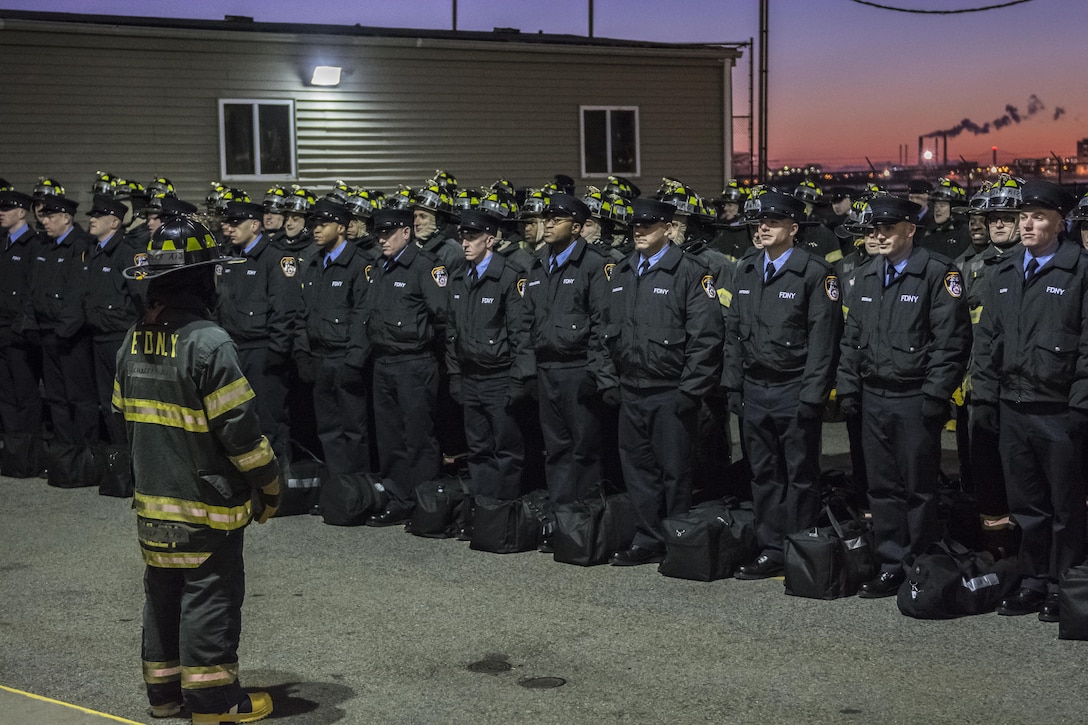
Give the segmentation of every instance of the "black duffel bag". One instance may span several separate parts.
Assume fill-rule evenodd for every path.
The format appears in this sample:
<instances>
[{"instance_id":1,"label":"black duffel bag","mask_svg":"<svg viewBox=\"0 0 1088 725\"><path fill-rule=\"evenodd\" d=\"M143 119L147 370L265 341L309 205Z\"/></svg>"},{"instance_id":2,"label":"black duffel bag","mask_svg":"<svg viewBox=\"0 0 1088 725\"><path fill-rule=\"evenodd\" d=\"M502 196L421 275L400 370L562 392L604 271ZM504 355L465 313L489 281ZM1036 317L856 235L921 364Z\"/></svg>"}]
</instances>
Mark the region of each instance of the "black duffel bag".
<instances>
[{"instance_id":1,"label":"black duffel bag","mask_svg":"<svg viewBox=\"0 0 1088 725\"><path fill-rule=\"evenodd\" d=\"M820 599L835 599L856 594L861 583L874 577L875 571L869 527L850 510L848 518L841 520L835 516L830 504L824 508L821 520L831 524L788 535L784 547L784 569L785 591L789 595Z\"/></svg>"},{"instance_id":2,"label":"black duffel bag","mask_svg":"<svg viewBox=\"0 0 1088 725\"><path fill-rule=\"evenodd\" d=\"M92 448L99 479L99 495L124 498L133 496L134 490L134 477L130 452L128 446L115 446L111 445Z\"/></svg>"},{"instance_id":3,"label":"black duffel bag","mask_svg":"<svg viewBox=\"0 0 1088 725\"><path fill-rule=\"evenodd\" d=\"M369 516L381 513L389 503L389 495L380 478L374 475L365 473L354 473L350 474L332 474L320 485L319 506L324 523L341 526L354 526L363 525Z\"/></svg>"},{"instance_id":4,"label":"black duffel bag","mask_svg":"<svg viewBox=\"0 0 1088 725\"><path fill-rule=\"evenodd\" d=\"M314 513L320 506L322 482L327 478L327 471L324 464L315 458L291 461L285 466L284 475L285 485L281 490L281 503L276 515L278 517L307 514Z\"/></svg>"},{"instance_id":5,"label":"black duffel bag","mask_svg":"<svg viewBox=\"0 0 1088 725\"><path fill-rule=\"evenodd\" d=\"M409 533L426 538L448 538L454 535L463 527L466 518L464 509L470 507L471 503L466 484L462 479L455 477L447 477L441 479L425 482L415 488L415 505L406 529Z\"/></svg>"},{"instance_id":6,"label":"black duffel bag","mask_svg":"<svg viewBox=\"0 0 1088 725\"><path fill-rule=\"evenodd\" d=\"M946 619L993 611L1003 598L1014 592L1018 583L1016 560L1007 558L996 562L990 552L973 552L955 540L945 539L930 545L923 554L917 557L897 593L897 604L902 614L921 619Z\"/></svg>"},{"instance_id":7,"label":"black duffel bag","mask_svg":"<svg viewBox=\"0 0 1088 725\"><path fill-rule=\"evenodd\" d=\"M1059 610L1059 639L1072 640L1088 640L1088 565L1071 567L1060 576Z\"/></svg>"},{"instance_id":8,"label":"black duffel bag","mask_svg":"<svg viewBox=\"0 0 1088 725\"><path fill-rule=\"evenodd\" d=\"M47 485L62 488L74 488L100 485L102 471L96 462L91 447L85 444L69 444L52 441L47 448Z\"/></svg>"},{"instance_id":9,"label":"black duffel bag","mask_svg":"<svg viewBox=\"0 0 1088 725\"><path fill-rule=\"evenodd\" d=\"M551 541L554 552L554 561L582 566L591 566L607 563L612 553L628 547L634 536L634 523L633 508L629 495L625 492L606 495L603 486L577 502L555 506L555 528Z\"/></svg>"},{"instance_id":10,"label":"black duffel bag","mask_svg":"<svg viewBox=\"0 0 1088 725\"><path fill-rule=\"evenodd\" d=\"M475 497L472 519L472 530L470 548L495 553L513 553L533 550L545 539L552 536L555 521L547 491L536 490L517 499L500 500L482 496Z\"/></svg>"},{"instance_id":11,"label":"black duffel bag","mask_svg":"<svg viewBox=\"0 0 1088 725\"><path fill-rule=\"evenodd\" d=\"M740 505L733 499L710 501L697 505L688 512L663 520L666 554L658 568L659 573L667 576L698 581L712 581L732 576L738 566L755 558L760 551L755 532L754 513L750 504Z\"/></svg>"}]
</instances>

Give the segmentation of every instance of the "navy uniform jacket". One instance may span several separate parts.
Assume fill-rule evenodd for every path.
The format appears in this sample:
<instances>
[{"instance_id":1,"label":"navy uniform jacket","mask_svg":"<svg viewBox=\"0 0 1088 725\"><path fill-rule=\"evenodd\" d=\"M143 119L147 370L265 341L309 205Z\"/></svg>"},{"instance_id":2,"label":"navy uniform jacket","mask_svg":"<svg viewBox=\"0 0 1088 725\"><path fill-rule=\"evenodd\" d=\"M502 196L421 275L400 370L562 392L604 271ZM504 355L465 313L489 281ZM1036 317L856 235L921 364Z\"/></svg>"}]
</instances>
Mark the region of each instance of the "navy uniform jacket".
<instances>
[{"instance_id":1,"label":"navy uniform jacket","mask_svg":"<svg viewBox=\"0 0 1088 725\"><path fill-rule=\"evenodd\" d=\"M287 253L271 245L267 234L263 234L247 254L238 247L233 249L244 259L244 263L222 265L218 290L217 319L241 349L265 347L272 353L286 357L291 354L291 345L302 304L299 280L299 258L292 253Z\"/></svg>"},{"instance_id":2,"label":"navy uniform jacket","mask_svg":"<svg viewBox=\"0 0 1088 725\"><path fill-rule=\"evenodd\" d=\"M87 322L96 337L121 339L127 331L142 315L144 305L139 288L140 283L123 278L122 270L135 264L135 258L138 253L146 251L146 243L142 246L119 230L107 242L103 248L93 240L84 260L84 279L85 291L83 297L84 310Z\"/></svg>"},{"instance_id":3,"label":"navy uniform jacket","mask_svg":"<svg viewBox=\"0 0 1088 725\"><path fill-rule=\"evenodd\" d=\"M741 390L744 377L770 382L802 380L801 401L818 405L825 403L834 380L839 342L843 326L839 280L826 261L796 246L785 264L768 283L764 284L763 253L740 260L726 297L727 304L723 386L732 392Z\"/></svg>"},{"instance_id":4,"label":"navy uniform jacket","mask_svg":"<svg viewBox=\"0 0 1088 725\"><path fill-rule=\"evenodd\" d=\"M29 225L22 235L13 242L6 231L0 239L0 343L5 343L7 335L13 332L18 335L37 328L32 324L28 326L27 310L30 305L31 275L32 265L35 259L43 254L45 247L50 241L44 234L36 232Z\"/></svg>"},{"instance_id":5,"label":"navy uniform jacket","mask_svg":"<svg viewBox=\"0 0 1088 725\"><path fill-rule=\"evenodd\" d=\"M723 327L713 277L703 263L671 244L661 259L641 276L637 274L640 256L637 252L616 266L611 273L609 303L605 316L606 340L621 383L634 388L676 387L686 395L699 399L711 392L719 381Z\"/></svg>"},{"instance_id":6,"label":"navy uniform jacket","mask_svg":"<svg viewBox=\"0 0 1088 725\"><path fill-rule=\"evenodd\" d=\"M371 351L365 327L370 286L367 276L367 262L361 251L349 241L340 253L326 268L324 264L325 252L309 258L300 272L303 303L303 311L296 343L298 356L345 355L345 364L358 369L362 369Z\"/></svg>"},{"instance_id":7,"label":"navy uniform jacket","mask_svg":"<svg viewBox=\"0 0 1088 725\"><path fill-rule=\"evenodd\" d=\"M1019 403L1057 403L1088 411L1088 253L1074 243L1061 243L1054 258L1038 271L1031 281L1024 283L1024 253L1006 255L994 273L978 327L972 376L974 400L993 404L1000 400Z\"/></svg>"},{"instance_id":8,"label":"navy uniform jacket","mask_svg":"<svg viewBox=\"0 0 1088 725\"><path fill-rule=\"evenodd\" d=\"M531 317L531 337L538 367L585 367L600 391L617 386L614 367L604 343L603 318L609 288L605 268L609 261L582 238L577 238L567 263L549 275L551 248L546 245L536 255L526 283L525 298Z\"/></svg>"},{"instance_id":9,"label":"navy uniform jacket","mask_svg":"<svg viewBox=\"0 0 1088 725\"><path fill-rule=\"evenodd\" d=\"M448 304L446 290L450 275L442 263L410 241L396 260L391 261L387 271L382 258L372 266L366 332L376 355L402 355L427 353L435 349L436 337L444 327Z\"/></svg>"},{"instance_id":10,"label":"navy uniform jacket","mask_svg":"<svg viewBox=\"0 0 1088 725\"><path fill-rule=\"evenodd\" d=\"M948 400L962 381L971 347L971 328L961 274L948 259L916 246L912 251L903 273L885 289L885 256L877 255L860 270L846 313L846 323L841 348L841 358L836 386L839 397L860 394L863 385L890 395L922 394L943 401Z\"/></svg>"},{"instance_id":11,"label":"navy uniform jacket","mask_svg":"<svg viewBox=\"0 0 1088 725\"><path fill-rule=\"evenodd\" d=\"M964 253L971 245L971 240L967 220L953 216L942 224L927 230L921 241L921 246L951 259L955 259Z\"/></svg>"},{"instance_id":12,"label":"navy uniform jacket","mask_svg":"<svg viewBox=\"0 0 1088 725\"><path fill-rule=\"evenodd\" d=\"M507 261L501 254L493 253L482 277L471 285L466 273L457 274L449 283L449 314L447 328L447 369L451 375L485 376L507 374L514 380L523 381L535 375L535 361L529 339L530 318L523 297L526 280L525 273Z\"/></svg>"},{"instance_id":13,"label":"navy uniform jacket","mask_svg":"<svg viewBox=\"0 0 1088 725\"><path fill-rule=\"evenodd\" d=\"M31 266L31 282L27 317L31 322L25 325L25 329L38 329L45 333L54 333L61 338L69 338L77 334L83 327L85 322L82 300L84 286L82 282L83 261L89 247L96 242L87 232L74 225L61 244L47 236Z\"/></svg>"},{"instance_id":14,"label":"navy uniform jacket","mask_svg":"<svg viewBox=\"0 0 1088 725\"><path fill-rule=\"evenodd\" d=\"M446 268L448 275L455 276L466 269L464 253L459 242L445 235L440 228L434 235L424 242L417 242L418 246L432 256L438 259Z\"/></svg>"}]
</instances>

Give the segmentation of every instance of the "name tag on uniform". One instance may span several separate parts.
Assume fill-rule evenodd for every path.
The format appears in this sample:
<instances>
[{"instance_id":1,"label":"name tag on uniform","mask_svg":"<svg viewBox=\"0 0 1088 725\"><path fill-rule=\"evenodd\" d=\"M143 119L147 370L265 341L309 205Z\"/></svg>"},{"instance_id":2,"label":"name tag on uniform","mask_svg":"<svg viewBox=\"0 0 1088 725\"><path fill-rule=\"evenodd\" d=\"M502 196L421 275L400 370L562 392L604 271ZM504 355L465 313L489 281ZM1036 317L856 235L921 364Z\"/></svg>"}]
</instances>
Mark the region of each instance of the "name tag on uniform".
<instances>
[{"instance_id":1,"label":"name tag on uniform","mask_svg":"<svg viewBox=\"0 0 1088 725\"><path fill-rule=\"evenodd\" d=\"M1001 294L1007 293L1009 288L1005 287L1003 288L999 288L998 292Z\"/></svg>"},{"instance_id":2,"label":"name tag on uniform","mask_svg":"<svg viewBox=\"0 0 1088 725\"><path fill-rule=\"evenodd\" d=\"M110 267L102 267L101 270L103 272L108 273L112 271Z\"/></svg>"},{"instance_id":3,"label":"name tag on uniform","mask_svg":"<svg viewBox=\"0 0 1088 725\"><path fill-rule=\"evenodd\" d=\"M256 270L250 269L251 270L247 270L247 276L254 276L258 273L257 272Z\"/></svg>"},{"instance_id":4,"label":"name tag on uniform","mask_svg":"<svg viewBox=\"0 0 1088 725\"><path fill-rule=\"evenodd\" d=\"M452 298L456 300L460 299L461 296L458 294L454 294Z\"/></svg>"},{"instance_id":5,"label":"name tag on uniform","mask_svg":"<svg viewBox=\"0 0 1088 725\"><path fill-rule=\"evenodd\" d=\"M738 289L738 294L745 295L749 295L750 293L750 289Z\"/></svg>"},{"instance_id":6,"label":"name tag on uniform","mask_svg":"<svg viewBox=\"0 0 1088 725\"><path fill-rule=\"evenodd\" d=\"M539 285L542 282L539 280L534 280L536 281L529 282L528 286L530 287Z\"/></svg>"},{"instance_id":7,"label":"name tag on uniform","mask_svg":"<svg viewBox=\"0 0 1088 725\"><path fill-rule=\"evenodd\" d=\"M406 287L406 283L402 281L394 281L393 287L398 288L402 288Z\"/></svg>"},{"instance_id":8,"label":"name tag on uniform","mask_svg":"<svg viewBox=\"0 0 1088 725\"><path fill-rule=\"evenodd\" d=\"M860 300L863 302L872 302L872 298L867 296L861 296Z\"/></svg>"},{"instance_id":9,"label":"name tag on uniform","mask_svg":"<svg viewBox=\"0 0 1088 725\"><path fill-rule=\"evenodd\" d=\"M618 286L620 287L615 287L611 290L615 293L621 291L625 288L622 286Z\"/></svg>"}]
</instances>

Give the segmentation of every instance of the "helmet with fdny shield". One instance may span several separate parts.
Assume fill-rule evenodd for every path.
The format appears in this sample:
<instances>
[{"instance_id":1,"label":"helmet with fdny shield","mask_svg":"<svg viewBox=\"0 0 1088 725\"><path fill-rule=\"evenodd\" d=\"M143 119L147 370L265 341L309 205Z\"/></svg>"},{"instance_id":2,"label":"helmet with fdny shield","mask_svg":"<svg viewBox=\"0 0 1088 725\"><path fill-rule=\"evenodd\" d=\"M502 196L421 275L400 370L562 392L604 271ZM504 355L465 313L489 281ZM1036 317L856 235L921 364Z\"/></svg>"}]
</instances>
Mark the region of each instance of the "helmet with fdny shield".
<instances>
[{"instance_id":1,"label":"helmet with fdny shield","mask_svg":"<svg viewBox=\"0 0 1088 725\"><path fill-rule=\"evenodd\" d=\"M123 269L123 276L128 279L152 279L174 271L220 263L232 263L245 262L244 258L225 258L221 255L214 236L204 225L186 216L172 215L165 220L163 225L152 234L146 251L136 255L134 266Z\"/></svg>"}]
</instances>

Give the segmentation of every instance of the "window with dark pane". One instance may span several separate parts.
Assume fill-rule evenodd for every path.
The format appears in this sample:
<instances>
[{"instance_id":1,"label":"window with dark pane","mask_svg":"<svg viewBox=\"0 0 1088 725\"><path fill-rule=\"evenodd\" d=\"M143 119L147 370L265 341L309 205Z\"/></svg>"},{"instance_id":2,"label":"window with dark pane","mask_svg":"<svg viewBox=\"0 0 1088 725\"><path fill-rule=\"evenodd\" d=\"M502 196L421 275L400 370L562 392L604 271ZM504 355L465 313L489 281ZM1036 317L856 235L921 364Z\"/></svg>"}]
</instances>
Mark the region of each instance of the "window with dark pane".
<instances>
[{"instance_id":1,"label":"window with dark pane","mask_svg":"<svg viewBox=\"0 0 1088 725\"><path fill-rule=\"evenodd\" d=\"M611 136L611 160L610 173L633 174L637 173L637 126L635 112L630 110L611 110L610 114Z\"/></svg>"},{"instance_id":2,"label":"window with dark pane","mask_svg":"<svg viewBox=\"0 0 1088 725\"><path fill-rule=\"evenodd\" d=\"M587 174L609 174L608 133L608 112L604 110L583 110L585 170Z\"/></svg>"},{"instance_id":3,"label":"window with dark pane","mask_svg":"<svg viewBox=\"0 0 1088 725\"><path fill-rule=\"evenodd\" d=\"M256 173L255 160L255 141L253 133L253 104L232 104L223 105L224 162L226 175L252 175Z\"/></svg>"}]
</instances>

